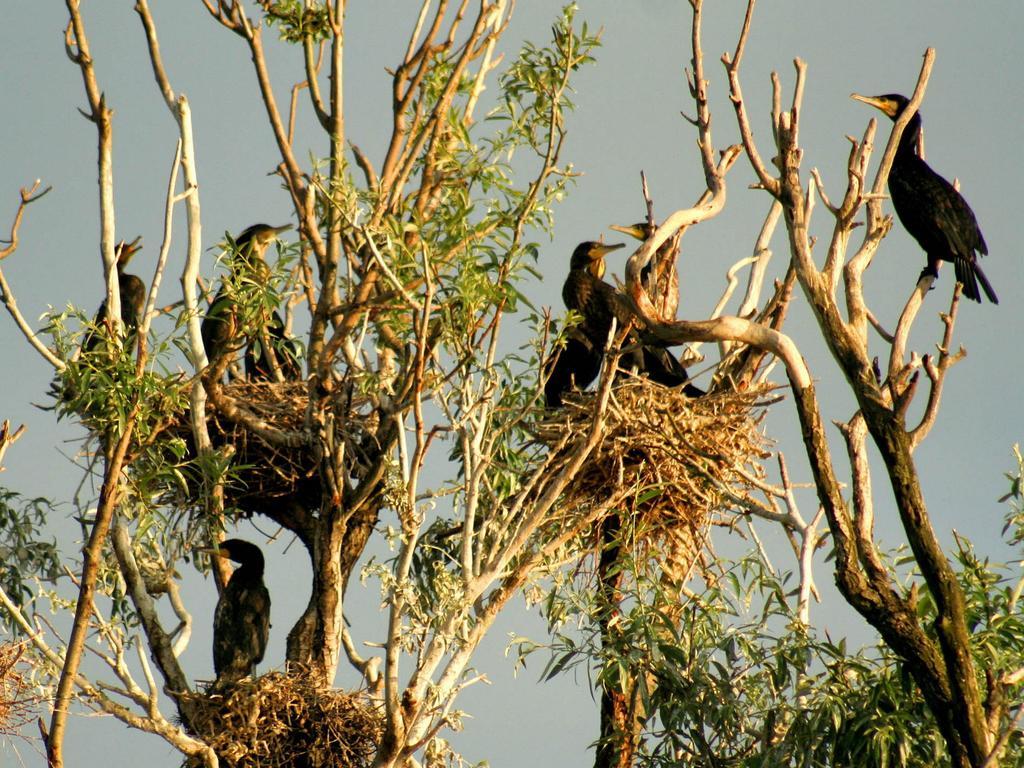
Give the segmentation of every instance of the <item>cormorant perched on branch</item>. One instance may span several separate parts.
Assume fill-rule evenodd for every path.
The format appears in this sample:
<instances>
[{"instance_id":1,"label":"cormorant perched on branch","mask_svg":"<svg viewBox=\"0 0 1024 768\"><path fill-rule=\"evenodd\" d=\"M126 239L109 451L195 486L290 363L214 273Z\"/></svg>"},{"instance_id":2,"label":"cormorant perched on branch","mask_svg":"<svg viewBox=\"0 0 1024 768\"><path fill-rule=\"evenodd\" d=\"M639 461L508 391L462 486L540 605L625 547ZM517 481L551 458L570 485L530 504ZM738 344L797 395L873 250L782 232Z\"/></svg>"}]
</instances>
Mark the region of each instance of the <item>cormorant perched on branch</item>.
<instances>
[{"instance_id":1,"label":"cormorant perched on branch","mask_svg":"<svg viewBox=\"0 0 1024 768\"><path fill-rule=\"evenodd\" d=\"M561 397L573 384L581 390L589 385L599 373L601 362L614 317L620 330L631 321L631 314L617 301L615 288L602 279L605 271L604 255L623 246L623 244L607 245L589 240L577 246L572 255L569 273L563 286L562 295L567 308L578 312L582 319L567 340L566 347L558 352L545 385L545 397L548 408L561 406ZM635 366L641 374L664 386L677 386L686 382L688 377L684 368L666 349L644 344L636 353ZM692 386L686 393L696 396L704 393Z\"/></svg>"},{"instance_id":2,"label":"cormorant perched on branch","mask_svg":"<svg viewBox=\"0 0 1024 768\"><path fill-rule=\"evenodd\" d=\"M226 284L221 286L201 327L203 340L209 362L212 366L222 357L235 351L242 344L239 338L241 322L237 312L236 300ZM248 280L263 283L269 278L269 269L264 260L265 251L281 232L289 229L291 225L274 227L264 224L257 224L247 228L235 240L230 266L233 277L240 281ZM264 313L265 321L262 326L285 381L302 378L298 360L284 342L284 321L275 309L266 309ZM245 370L249 380L274 380L274 375L259 330L246 341Z\"/></svg>"},{"instance_id":3,"label":"cormorant perched on branch","mask_svg":"<svg viewBox=\"0 0 1024 768\"><path fill-rule=\"evenodd\" d=\"M545 401L547 406L553 408L562 406L562 395L574 386L584 390L598 375L603 357L603 352L617 307L613 287L602 280L605 269L604 254L624 246L622 244L610 245L589 241L579 244L572 254L569 273L563 285L562 294L566 307L579 313L582 321L567 335L565 347L555 352L546 364ZM622 316L619 320L619 328L628 318Z\"/></svg>"},{"instance_id":4,"label":"cormorant perched on branch","mask_svg":"<svg viewBox=\"0 0 1024 768\"><path fill-rule=\"evenodd\" d=\"M915 112L902 134L888 179L888 184L893 206L904 228L916 239L927 255L927 264L921 275L938 277L939 260L953 262L957 280L963 284L963 295L980 303L979 282L990 302L999 303L996 295L977 261L977 254L987 254L987 247L972 210L957 190L945 179L934 171L916 151L922 124L920 114ZM872 97L852 94L853 98L878 108L895 122L905 110L909 102L907 98L896 93Z\"/></svg>"},{"instance_id":5,"label":"cormorant perched on branch","mask_svg":"<svg viewBox=\"0 0 1024 768\"><path fill-rule=\"evenodd\" d=\"M216 678L213 689L221 688L226 684L236 682L253 673L256 665L263 659L268 640L270 624L270 595L263 582L265 562L262 552L255 544L239 539L227 539L216 548L200 550L215 556L228 559L241 565L232 574L217 603L214 616L213 653Z\"/></svg>"},{"instance_id":6,"label":"cormorant perched on branch","mask_svg":"<svg viewBox=\"0 0 1024 768\"><path fill-rule=\"evenodd\" d=\"M131 338L141 323L146 301L146 285L138 276L123 271L137 251L141 250L141 235L130 242L120 241L115 248L121 310L121 317L126 339ZM101 338L99 334L91 330L86 335L82 344L82 352L92 351ZM108 321L107 304L105 298L99 307L93 323L99 328Z\"/></svg>"}]
</instances>

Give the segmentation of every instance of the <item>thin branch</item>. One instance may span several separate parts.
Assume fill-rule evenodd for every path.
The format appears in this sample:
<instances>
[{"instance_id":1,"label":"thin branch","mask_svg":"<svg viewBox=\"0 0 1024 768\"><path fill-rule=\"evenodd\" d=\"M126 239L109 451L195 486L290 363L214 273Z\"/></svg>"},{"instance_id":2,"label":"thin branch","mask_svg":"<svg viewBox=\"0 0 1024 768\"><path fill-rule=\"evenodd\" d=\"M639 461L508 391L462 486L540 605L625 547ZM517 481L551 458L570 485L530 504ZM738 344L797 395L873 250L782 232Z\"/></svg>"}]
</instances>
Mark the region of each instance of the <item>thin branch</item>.
<instances>
[{"instance_id":1,"label":"thin branch","mask_svg":"<svg viewBox=\"0 0 1024 768\"><path fill-rule=\"evenodd\" d=\"M148 646L158 664L167 686L173 694L189 693L191 689L186 676L180 666L172 645L170 636L164 631L159 619L156 605L146 588L145 582L136 561L127 527L120 518L113 526L112 537L113 549L126 584L129 596L145 630ZM176 699L180 704L182 699Z\"/></svg>"},{"instance_id":2,"label":"thin branch","mask_svg":"<svg viewBox=\"0 0 1024 768\"><path fill-rule=\"evenodd\" d=\"M26 428L24 424L18 427L13 434L10 431L10 422L6 418L0 426L0 472L4 471L3 464L3 460L8 448L12 445L26 432Z\"/></svg>"},{"instance_id":3,"label":"thin branch","mask_svg":"<svg viewBox=\"0 0 1024 768\"><path fill-rule=\"evenodd\" d=\"M888 375L890 386L902 386L900 382L910 367L903 364L906 347L913 324L927 294L931 288L935 278L931 275L922 274L906 304L899 318L893 338L888 367Z\"/></svg>"},{"instance_id":4,"label":"thin branch","mask_svg":"<svg viewBox=\"0 0 1024 768\"><path fill-rule=\"evenodd\" d=\"M175 153L169 175L167 191L165 197L164 225L161 245L141 322L136 334L138 347L137 362L137 375L141 375L147 356L148 333L155 313L155 308L160 287L171 244L174 205L181 198L175 195L179 167L182 155L182 141L180 136L176 143ZM195 189L186 191L182 197L194 195Z\"/></svg>"},{"instance_id":5,"label":"thin branch","mask_svg":"<svg viewBox=\"0 0 1024 768\"><path fill-rule=\"evenodd\" d=\"M42 192L38 191L41 182L38 178L31 188L21 188L19 192L20 202L10 229L10 235L8 240L0 242L7 242L8 246L0 250L0 262L11 254L17 249L19 242L19 231L23 215L27 206L41 198L52 190L52 186L47 186Z\"/></svg>"},{"instance_id":6,"label":"thin branch","mask_svg":"<svg viewBox=\"0 0 1024 768\"><path fill-rule=\"evenodd\" d=\"M749 32L753 10L756 0L749 0L743 25L738 40L735 54L731 58L728 53L722 55L721 60L726 69L730 86L730 98L735 111L744 149L762 187L775 197L779 196L780 186L779 180L771 176L757 149L742 93L739 77L739 69Z\"/></svg>"},{"instance_id":7,"label":"thin branch","mask_svg":"<svg viewBox=\"0 0 1024 768\"><path fill-rule=\"evenodd\" d=\"M173 114L176 110L175 105L176 97L170 85L162 60L156 30L148 4L147 0L136 0L135 11L139 14L145 31L151 64L158 87L168 108Z\"/></svg>"},{"instance_id":8,"label":"thin branch","mask_svg":"<svg viewBox=\"0 0 1024 768\"><path fill-rule=\"evenodd\" d=\"M937 418L946 372L966 355L966 351L962 348L954 354L950 352L954 328L963 285L957 283L953 293L949 312L940 316L945 328L942 340L938 348L939 358L937 363L932 363L929 356L924 357L924 367L931 385L926 409L918 425L910 431L909 435L911 452L926 438Z\"/></svg>"},{"instance_id":9,"label":"thin branch","mask_svg":"<svg viewBox=\"0 0 1024 768\"><path fill-rule=\"evenodd\" d=\"M66 364L39 339L21 313L14 295L0 267L0 298L18 328L36 351L59 372L64 370ZM11 228L7 247L0 250L0 261L14 253L19 245L19 230L26 207L42 197L51 190L49 186L41 192L37 192L41 182L37 179L31 188L21 188L20 193L20 203Z\"/></svg>"},{"instance_id":10,"label":"thin branch","mask_svg":"<svg viewBox=\"0 0 1024 768\"><path fill-rule=\"evenodd\" d=\"M66 0L70 18L65 34L65 46L70 60L80 68L90 108L89 113L79 110L96 125L98 137L98 161L99 203L101 231L101 250L107 307L107 316L118 337L123 336L122 318L115 248L115 213L113 195L112 128L112 110L107 107L105 96L99 89L83 21L79 10L80 0Z\"/></svg>"}]
</instances>

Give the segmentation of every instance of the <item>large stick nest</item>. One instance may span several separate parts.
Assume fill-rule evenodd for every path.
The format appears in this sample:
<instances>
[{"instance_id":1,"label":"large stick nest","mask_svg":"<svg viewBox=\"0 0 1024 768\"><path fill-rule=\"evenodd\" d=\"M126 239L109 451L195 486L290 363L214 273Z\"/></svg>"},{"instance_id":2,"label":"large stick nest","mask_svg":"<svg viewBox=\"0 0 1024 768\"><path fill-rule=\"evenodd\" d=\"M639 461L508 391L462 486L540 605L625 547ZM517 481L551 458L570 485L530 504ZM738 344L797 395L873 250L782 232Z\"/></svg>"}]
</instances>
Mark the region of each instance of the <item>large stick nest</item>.
<instances>
[{"instance_id":1,"label":"large stick nest","mask_svg":"<svg viewBox=\"0 0 1024 768\"><path fill-rule=\"evenodd\" d=\"M753 388L743 392L723 391L696 398L686 397L681 388L670 389L641 378L630 378L614 387L609 401L601 440L566 488L558 512L550 523L563 528L601 504L632 519L629 528L648 550L657 553L667 574L685 580L706 539L706 530L714 515L731 506L731 499L750 489L765 476L761 462L771 455L760 425L765 412L759 405L771 387ZM546 444L571 450L576 440L565 441L566 433L583 439L590 432L595 412L593 394L567 396L564 407L537 425L538 438Z\"/></svg>"},{"instance_id":2,"label":"large stick nest","mask_svg":"<svg viewBox=\"0 0 1024 768\"><path fill-rule=\"evenodd\" d=\"M289 382L248 381L239 379L221 387L222 394L267 430L282 434L309 435L320 432L319 439L306 439L295 445L282 445L265 438L242 423L217 410L210 400L207 405L207 425L212 445L222 452L230 450L232 468L225 488L225 503L247 515L263 513L284 503L296 503L306 510L320 507L323 494L320 445L323 438L337 445L345 444L348 468L355 470L367 464L366 451L373 442L371 429L377 424L373 416L349 417L361 403L347 402L347 413L333 420L330 426L309 424L309 396L307 382ZM185 436L190 447L194 447L189 416L185 414L175 430ZM331 429L332 435L322 434Z\"/></svg>"},{"instance_id":3,"label":"large stick nest","mask_svg":"<svg viewBox=\"0 0 1024 768\"><path fill-rule=\"evenodd\" d=\"M359 768L371 765L381 733L380 716L364 695L316 686L308 676L272 672L254 680L242 680L222 694L189 694L187 704L189 715L188 730L214 749L223 765L236 768Z\"/></svg>"},{"instance_id":4,"label":"large stick nest","mask_svg":"<svg viewBox=\"0 0 1024 768\"><path fill-rule=\"evenodd\" d=\"M207 425L213 447L229 445L234 449L232 476L226 489L226 503L249 514L263 512L269 504L295 500L306 509L319 507L321 499L321 486L319 474L319 456L313 444L308 443L293 447L276 445L249 430L245 425L237 423L208 405ZM304 431L308 400L308 387L305 382L276 382L236 380L223 387L224 394L242 404L244 408L270 428L284 433Z\"/></svg>"}]
</instances>

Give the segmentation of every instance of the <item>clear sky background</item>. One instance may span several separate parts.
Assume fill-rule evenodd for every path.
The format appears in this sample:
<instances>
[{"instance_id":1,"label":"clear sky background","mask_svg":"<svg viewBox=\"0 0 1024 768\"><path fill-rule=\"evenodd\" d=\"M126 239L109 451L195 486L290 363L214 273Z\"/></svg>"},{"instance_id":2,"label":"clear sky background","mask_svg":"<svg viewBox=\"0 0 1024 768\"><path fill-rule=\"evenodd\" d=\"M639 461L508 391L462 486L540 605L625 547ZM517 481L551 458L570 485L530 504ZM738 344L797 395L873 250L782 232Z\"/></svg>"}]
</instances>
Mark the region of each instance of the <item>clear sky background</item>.
<instances>
[{"instance_id":1,"label":"clear sky background","mask_svg":"<svg viewBox=\"0 0 1024 768\"><path fill-rule=\"evenodd\" d=\"M801 131L805 172L817 166L833 199L842 196L849 135L861 136L870 117L881 117L875 166L889 132L889 121L848 94L911 93L927 46L938 50L923 113L929 163L948 178L958 177L990 247L982 265L1001 298L999 307L963 302L955 338L970 354L948 376L939 424L917 454L935 527L947 544L955 528L997 558L1009 555L998 542L1012 445L1024 435L1020 220L1022 93L1019 35L1024 26L1024 5L1014 0L967 4L923 0L804 3L778 1L759 5L743 66L744 91L763 154L770 157L770 71L777 70L789 97L796 55L809 64ZM527 290L534 302L561 310L560 286L572 248L581 240L618 237L606 225L642 219L639 170L646 169L659 218L694 201L704 188L693 129L678 113L693 113L682 75L689 55L689 4L664 0L582 0L580 17L605 30L597 64L579 73L564 158L583 174L569 199L558 208L554 240L543 244L540 266L546 278ZM17 189L39 178L54 191L29 209L20 233L22 247L2 265L25 316L34 321L50 306L97 307L103 291L99 252L95 128L75 111L86 104L79 70L64 56L62 31L68 17L63 2L8 2L0 30L0 235L5 233L17 206ZM292 221L289 203L271 172L276 158L244 43L209 19L198 0L152 1L171 85L192 104L201 189L205 248L252 223ZM592 764L598 712L584 676L539 684L540 658L516 678L503 652L508 632L544 637L540 620L516 605L479 651L477 663L494 684L470 689L458 705L474 716L453 740L471 762L486 759L496 768L533 764L579 768ZM114 152L118 237L145 236L135 272L151 275L162 231L163 198L177 130L153 82L140 23L128 0L82 4L100 84L114 110ZM0 417L28 425L28 434L8 453L3 483L14 490L67 502L80 476L68 460L80 431L31 406L42 401L52 373L4 314L0 319ZM391 83L384 67L395 64L405 45L413 2L351 2L346 29L346 131L377 162L385 150ZM743 157L730 175L727 210L686 235L681 263L681 317L700 320L714 308L727 267L749 254L770 201L764 193L747 190L754 175ZM76 718L71 721L68 746L76 766L133 767L143 754L152 768L179 765L178 756L156 737L137 735L107 718ZM866 294L877 315L891 328L925 261L917 245L897 226L887 238L866 277ZM719 55L734 48L745 4L709 1L703 32L717 148L738 140ZM284 637L308 596L308 566L300 547L270 546L267 580L274 600L273 631L264 669L283 660ZM831 418L849 418L852 403L799 298L786 327L802 347ZM209 620L215 595L210 581L185 575L197 627L184 663L197 678L210 677ZM811 611L817 625L862 642L873 637L832 589L828 562L816 570L825 600ZM560 4L522 0L502 47L510 61L522 40L545 43ZM952 270L945 268L918 321L914 342L920 352L932 352L953 284ZM769 422L797 481L810 480L790 402L775 406ZM358 639L379 639L358 622L375 618L377 587L354 584L347 603ZM280 102L299 73L299 51L274 45L269 54ZM888 547L903 541L882 477L877 475L878 531ZM174 298L184 254L184 211L180 209L162 297ZM79 546L68 503L54 510L50 525L68 553ZM832 227L820 205L813 226L821 252ZM773 241L776 276L784 270L785 239L781 226ZM314 154L327 154L321 136L302 129ZM23 744L19 751L30 766L41 759ZM214 274L215 249L206 255L204 275ZM804 495L804 512L813 513L814 500ZM622 263L612 258L610 270L621 275ZM722 550L738 549L736 542L720 541ZM241 533L263 543L256 530Z\"/></svg>"}]
</instances>

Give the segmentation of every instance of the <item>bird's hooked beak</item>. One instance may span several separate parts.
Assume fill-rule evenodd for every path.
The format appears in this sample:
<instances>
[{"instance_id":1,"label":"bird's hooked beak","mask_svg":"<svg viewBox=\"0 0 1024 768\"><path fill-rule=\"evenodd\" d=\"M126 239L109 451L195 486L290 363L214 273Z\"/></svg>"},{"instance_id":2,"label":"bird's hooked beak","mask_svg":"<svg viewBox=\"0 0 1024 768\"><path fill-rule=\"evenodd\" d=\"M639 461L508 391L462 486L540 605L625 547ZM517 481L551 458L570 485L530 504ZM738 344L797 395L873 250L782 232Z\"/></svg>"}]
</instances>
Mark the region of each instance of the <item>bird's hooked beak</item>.
<instances>
[{"instance_id":1,"label":"bird's hooked beak","mask_svg":"<svg viewBox=\"0 0 1024 768\"><path fill-rule=\"evenodd\" d=\"M592 261L595 261L603 258L606 254L624 247L626 245L622 243L612 244L604 244L598 243L590 249L589 256Z\"/></svg>"},{"instance_id":2,"label":"bird's hooked beak","mask_svg":"<svg viewBox=\"0 0 1024 768\"><path fill-rule=\"evenodd\" d=\"M229 556L226 550L218 547L203 547L195 549L195 551L209 555L212 557L218 557L224 559L229 559Z\"/></svg>"},{"instance_id":3,"label":"bird's hooked beak","mask_svg":"<svg viewBox=\"0 0 1024 768\"><path fill-rule=\"evenodd\" d=\"M870 105L878 109L884 113L890 118L894 118L897 113L897 104L891 100L880 97L870 97L855 93L851 93L851 98Z\"/></svg>"},{"instance_id":4,"label":"bird's hooked beak","mask_svg":"<svg viewBox=\"0 0 1024 768\"><path fill-rule=\"evenodd\" d=\"M129 243L123 240L118 243L116 247L117 255L117 262L118 266L122 267L126 266L136 252L142 249L141 241L143 236L139 235Z\"/></svg>"},{"instance_id":5,"label":"bird's hooked beak","mask_svg":"<svg viewBox=\"0 0 1024 768\"><path fill-rule=\"evenodd\" d=\"M646 223L643 222L625 226L621 225L610 225L609 229L626 234L638 240L643 241L646 239Z\"/></svg>"},{"instance_id":6,"label":"bird's hooked beak","mask_svg":"<svg viewBox=\"0 0 1024 768\"><path fill-rule=\"evenodd\" d=\"M280 234L292 228L292 224L287 224L275 227L269 227L258 235L258 239L261 244L268 244L277 239Z\"/></svg>"}]
</instances>

